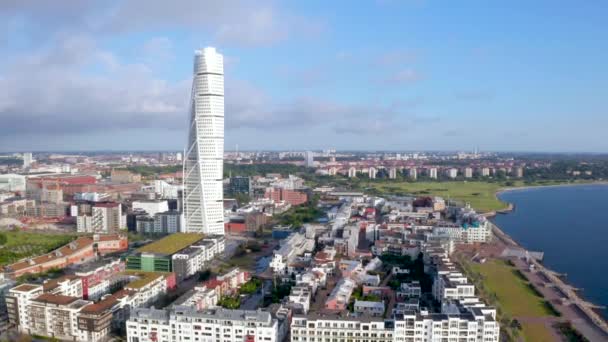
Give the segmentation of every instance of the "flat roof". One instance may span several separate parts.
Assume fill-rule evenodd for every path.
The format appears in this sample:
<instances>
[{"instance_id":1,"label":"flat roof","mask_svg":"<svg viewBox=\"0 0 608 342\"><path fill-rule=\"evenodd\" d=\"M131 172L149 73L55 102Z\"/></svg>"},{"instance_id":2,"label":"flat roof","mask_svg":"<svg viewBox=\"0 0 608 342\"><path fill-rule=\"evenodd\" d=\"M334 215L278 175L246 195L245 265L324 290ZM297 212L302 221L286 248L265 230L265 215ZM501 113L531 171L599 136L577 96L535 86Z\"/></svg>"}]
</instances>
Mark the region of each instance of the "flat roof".
<instances>
[{"instance_id":1,"label":"flat roof","mask_svg":"<svg viewBox=\"0 0 608 342\"><path fill-rule=\"evenodd\" d=\"M160 277L164 277L166 273L159 272L155 272L133 271L127 270L122 273L126 275L138 277L138 279L132 281L125 285L124 288L139 289L158 279Z\"/></svg>"},{"instance_id":2,"label":"flat roof","mask_svg":"<svg viewBox=\"0 0 608 342\"><path fill-rule=\"evenodd\" d=\"M154 242L146 245L136 250L141 253L151 253L171 255L176 253L185 248L204 238L204 234L194 233L174 233Z\"/></svg>"}]
</instances>

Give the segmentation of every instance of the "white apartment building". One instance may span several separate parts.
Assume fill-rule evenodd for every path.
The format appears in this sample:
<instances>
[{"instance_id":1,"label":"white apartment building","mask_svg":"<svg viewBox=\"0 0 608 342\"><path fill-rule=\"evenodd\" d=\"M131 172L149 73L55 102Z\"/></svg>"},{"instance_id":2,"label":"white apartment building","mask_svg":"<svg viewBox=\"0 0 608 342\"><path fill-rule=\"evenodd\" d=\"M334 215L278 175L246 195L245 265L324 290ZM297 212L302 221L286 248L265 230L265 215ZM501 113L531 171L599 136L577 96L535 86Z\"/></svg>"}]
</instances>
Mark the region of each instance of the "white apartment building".
<instances>
[{"instance_id":1,"label":"white apartment building","mask_svg":"<svg viewBox=\"0 0 608 342\"><path fill-rule=\"evenodd\" d=\"M417 178L417 169L415 168L410 168L409 171L409 178L413 180L416 180Z\"/></svg>"},{"instance_id":2,"label":"white apartment building","mask_svg":"<svg viewBox=\"0 0 608 342\"><path fill-rule=\"evenodd\" d=\"M396 179L397 177L397 169L395 168L390 168L389 171L389 179Z\"/></svg>"},{"instance_id":3,"label":"white apartment building","mask_svg":"<svg viewBox=\"0 0 608 342\"><path fill-rule=\"evenodd\" d=\"M279 250L274 251L272 260L269 265L273 272L279 274L287 274L288 264L294 260L296 256L303 254L305 252L310 252L314 249L315 243L314 239L307 239L304 234L298 233L293 233L281 243L283 243Z\"/></svg>"},{"instance_id":4,"label":"white apartment building","mask_svg":"<svg viewBox=\"0 0 608 342\"><path fill-rule=\"evenodd\" d=\"M121 203L111 202L105 203L97 203L93 206L91 215L79 215L77 218L77 231L87 233L111 233L119 231L123 226L123 220L121 207Z\"/></svg>"},{"instance_id":5,"label":"white apartment building","mask_svg":"<svg viewBox=\"0 0 608 342\"><path fill-rule=\"evenodd\" d=\"M452 179L455 179L457 177L458 173L458 169L454 168L451 168L446 170L446 176Z\"/></svg>"},{"instance_id":6,"label":"white apartment building","mask_svg":"<svg viewBox=\"0 0 608 342\"><path fill-rule=\"evenodd\" d=\"M370 167L368 171L368 175L370 179L375 179L377 175L377 169L373 167Z\"/></svg>"},{"instance_id":7,"label":"white apartment building","mask_svg":"<svg viewBox=\"0 0 608 342\"><path fill-rule=\"evenodd\" d=\"M389 342L398 341L393 339L394 332L392 327L393 323L389 321L385 321L380 318L367 317L365 318L341 317L336 315L328 315L322 316L311 315L307 316L293 316L291 326L291 342L302 342L313 341L320 342L346 341L353 342Z\"/></svg>"},{"instance_id":8,"label":"white apartment building","mask_svg":"<svg viewBox=\"0 0 608 342\"><path fill-rule=\"evenodd\" d=\"M22 175L14 174L2 174L0 177L0 191L17 192L24 192L26 189L26 177Z\"/></svg>"},{"instance_id":9,"label":"white apartment building","mask_svg":"<svg viewBox=\"0 0 608 342\"><path fill-rule=\"evenodd\" d=\"M223 194L223 182L224 120L224 81L223 56L216 52L216 48L209 47L195 51L191 105L189 136L184 165L185 172L184 181L184 202L185 228L187 232L194 232L224 235Z\"/></svg>"},{"instance_id":10,"label":"white apartment building","mask_svg":"<svg viewBox=\"0 0 608 342\"><path fill-rule=\"evenodd\" d=\"M446 274L438 275L433 282L433 295L438 301L442 302L446 300L462 300L476 296L475 295L475 288L473 284L469 283L468 279L462 274L458 272L450 272Z\"/></svg>"},{"instance_id":11,"label":"white apartment building","mask_svg":"<svg viewBox=\"0 0 608 342\"><path fill-rule=\"evenodd\" d=\"M29 304L29 314L30 324L27 330L20 330L31 335L37 335L46 336L63 340L70 340L87 341L86 333L78 328L78 316L82 308L93 302L73 297L48 294L43 294L31 300ZM79 337L82 333L83 337Z\"/></svg>"},{"instance_id":12,"label":"white apartment building","mask_svg":"<svg viewBox=\"0 0 608 342\"><path fill-rule=\"evenodd\" d=\"M149 216L154 216L155 214L165 212L169 210L168 203L166 200L146 200L144 201L133 201L132 206L134 211L139 210L145 211Z\"/></svg>"},{"instance_id":13,"label":"white apartment building","mask_svg":"<svg viewBox=\"0 0 608 342\"><path fill-rule=\"evenodd\" d=\"M247 341L278 342L278 321L272 318L269 312L219 309L214 309L199 311L189 307L176 307L168 310L146 309L141 308L132 310L131 315L126 324L127 330L127 342L134 342L242 342Z\"/></svg>"},{"instance_id":14,"label":"white apartment building","mask_svg":"<svg viewBox=\"0 0 608 342\"><path fill-rule=\"evenodd\" d=\"M385 313L385 307L384 302L365 301L361 300L356 300L354 304L354 312L361 314L366 314L371 316L380 317Z\"/></svg>"},{"instance_id":15,"label":"white apartment building","mask_svg":"<svg viewBox=\"0 0 608 342\"><path fill-rule=\"evenodd\" d=\"M42 285L22 284L9 290L7 295L5 296L9 319L10 323L18 327L20 331L25 332L30 328L29 305L30 301L43 294L43 289Z\"/></svg>"},{"instance_id":16,"label":"white apartment building","mask_svg":"<svg viewBox=\"0 0 608 342\"><path fill-rule=\"evenodd\" d=\"M428 174L429 178L436 179L438 178L438 173L437 168L432 168L428 169Z\"/></svg>"},{"instance_id":17,"label":"white apartment building","mask_svg":"<svg viewBox=\"0 0 608 342\"><path fill-rule=\"evenodd\" d=\"M473 176L473 169L469 167L468 167L464 169L464 177L467 178L472 178Z\"/></svg>"}]
</instances>

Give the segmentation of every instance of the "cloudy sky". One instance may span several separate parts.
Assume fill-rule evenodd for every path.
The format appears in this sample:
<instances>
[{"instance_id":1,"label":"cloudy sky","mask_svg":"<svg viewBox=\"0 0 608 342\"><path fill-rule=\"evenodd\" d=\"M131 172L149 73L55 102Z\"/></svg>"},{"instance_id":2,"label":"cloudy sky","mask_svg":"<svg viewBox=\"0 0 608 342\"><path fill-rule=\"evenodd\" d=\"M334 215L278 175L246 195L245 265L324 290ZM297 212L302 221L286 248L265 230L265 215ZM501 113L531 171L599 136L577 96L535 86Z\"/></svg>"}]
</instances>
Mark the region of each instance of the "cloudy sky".
<instances>
[{"instance_id":1,"label":"cloudy sky","mask_svg":"<svg viewBox=\"0 0 608 342\"><path fill-rule=\"evenodd\" d=\"M48 150L181 149L185 145L187 112L194 49L213 45L225 56L226 90L226 149L294 149L471 150L477 145L481 150L574 151L608 152L608 63L608 1L492 1L475 1L391 0L363 1L223 1L187 0L63 1L6 0L0 1L0 151Z\"/></svg>"}]
</instances>

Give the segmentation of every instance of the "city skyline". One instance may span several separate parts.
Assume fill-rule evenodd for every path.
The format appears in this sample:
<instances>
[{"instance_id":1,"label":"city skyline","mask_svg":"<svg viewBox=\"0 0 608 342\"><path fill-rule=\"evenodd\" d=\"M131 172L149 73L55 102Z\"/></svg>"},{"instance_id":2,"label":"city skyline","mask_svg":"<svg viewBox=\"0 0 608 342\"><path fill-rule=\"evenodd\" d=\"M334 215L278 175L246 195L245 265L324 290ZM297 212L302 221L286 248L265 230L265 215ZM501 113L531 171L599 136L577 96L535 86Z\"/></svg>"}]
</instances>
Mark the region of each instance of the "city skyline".
<instances>
[{"instance_id":1,"label":"city skyline","mask_svg":"<svg viewBox=\"0 0 608 342\"><path fill-rule=\"evenodd\" d=\"M608 55L598 42L608 33L602 17L607 5L601 2L588 3L564 2L557 6L549 1L503 4L490 8L481 1L442 4L422 0L365 2L353 7L346 3L226 2L185 1L173 6L163 2L88 2L77 5L62 0L49 6L26 2L0 4L0 18L5 23L0 50L7 59L0 66L0 151L81 150L181 150L186 136L191 52L199 46L213 45L221 49L229 66L226 109L226 147L240 145L242 150L319 150L330 146L339 150L472 150L476 145L487 151L573 152L606 152L608 144L601 136L608 119L602 97L608 77L603 61Z\"/></svg>"},{"instance_id":2,"label":"city skyline","mask_svg":"<svg viewBox=\"0 0 608 342\"><path fill-rule=\"evenodd\" d=\"M187 232L224 235L223 202L223 184L224 114L224 79L223 56L216 52L215 48L208 47L195 51L191 100L189 136L184 159L184 208L185 228Z\"/></svg>"}]
</instances>

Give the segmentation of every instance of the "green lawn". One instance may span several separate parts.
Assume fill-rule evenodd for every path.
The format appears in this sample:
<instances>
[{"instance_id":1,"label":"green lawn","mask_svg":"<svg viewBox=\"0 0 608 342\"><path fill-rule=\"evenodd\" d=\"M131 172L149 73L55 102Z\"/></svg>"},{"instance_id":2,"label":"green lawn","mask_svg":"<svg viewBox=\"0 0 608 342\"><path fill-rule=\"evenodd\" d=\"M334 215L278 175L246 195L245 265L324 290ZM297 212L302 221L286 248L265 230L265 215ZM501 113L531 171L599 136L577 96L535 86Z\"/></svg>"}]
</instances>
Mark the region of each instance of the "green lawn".
<instances>
[{"instance_id":1,"label":"green lawn","mask_svg":"<svg viewBox=\"0 0 608 342\"><path fill-rule=\"evenodd\" d=\"M492 304L500 308L503 316L513 318L524 317L528 318L552 316L553 312L546 304L545 300L537 295L530 287L529 283L516 274L515 268L505 263L504 261L493 260L482 264L472 263L468 263L466 268L470 270L474 274L469 274L469 278L476 280L476 288L482 290L482 296ZM551 341L551 335L546 326L542 324L527 324L522 324L522 332L526 341ZM479 286L478 280L480 280L483 286Z\"/></svg>"},{"instance_id":2,"label":"green lawn","mask_svg":"<svg viewBox=\"0 0 608 342\"><path fill-rule=\"evenodd\" d=\"M544 303L544 299L536 295L533 290L529 287L528 282L521 278L514 272L515 268L501 261L489 261L484 264L470 264L471 268L476 272L481 274L483 278L483 283L487 292L495 294L502 309L509 315L513 317L535 317L548 316L552 315L551 310L546 307Z\"/></svg>"},{"instance_id":3,"label":"green lawn","mask_svg":"<svg viewBox=\"0 0 608 342\"><path fill-rule=\"evenodd\" d=\"M555 340L552 335L544 324L540 323L523 323L522 326L523 334L525 341L536 342L550 342Z\"/></svg>"},{"instance_id":4,"label":"green lawn","mask_svg":"<svg viewBox=\"0 0 608 342\"><path fill-rule=\"evenodd\" d=\"M1 232L0 235L7 238L0 238L0 265L8 264L27 257L43 254L66 244L75 238L75 235L67 234L47 234L19 231L8 231L6 232Z\"/></svg>"},{"instance_id":5,"label":"green lawn","mask_svg":"<svg viewBox=\"0 0 608 342\"><path fill-rule=\"evenodd\" d=\"M472 207L481 212L485 212L503 209L507 207L506 203L500 201L496 196L496 192L505 187L503 183L495 183L471 181L469 182L462 181L458 182L391 182L371 183L367 184L385 194L410 194L419 196L430 195L436 195L448 199L448 198L470 203ZM521 186L523 182L515 182L515 185Z\"/></svg>"}]
</instances>

